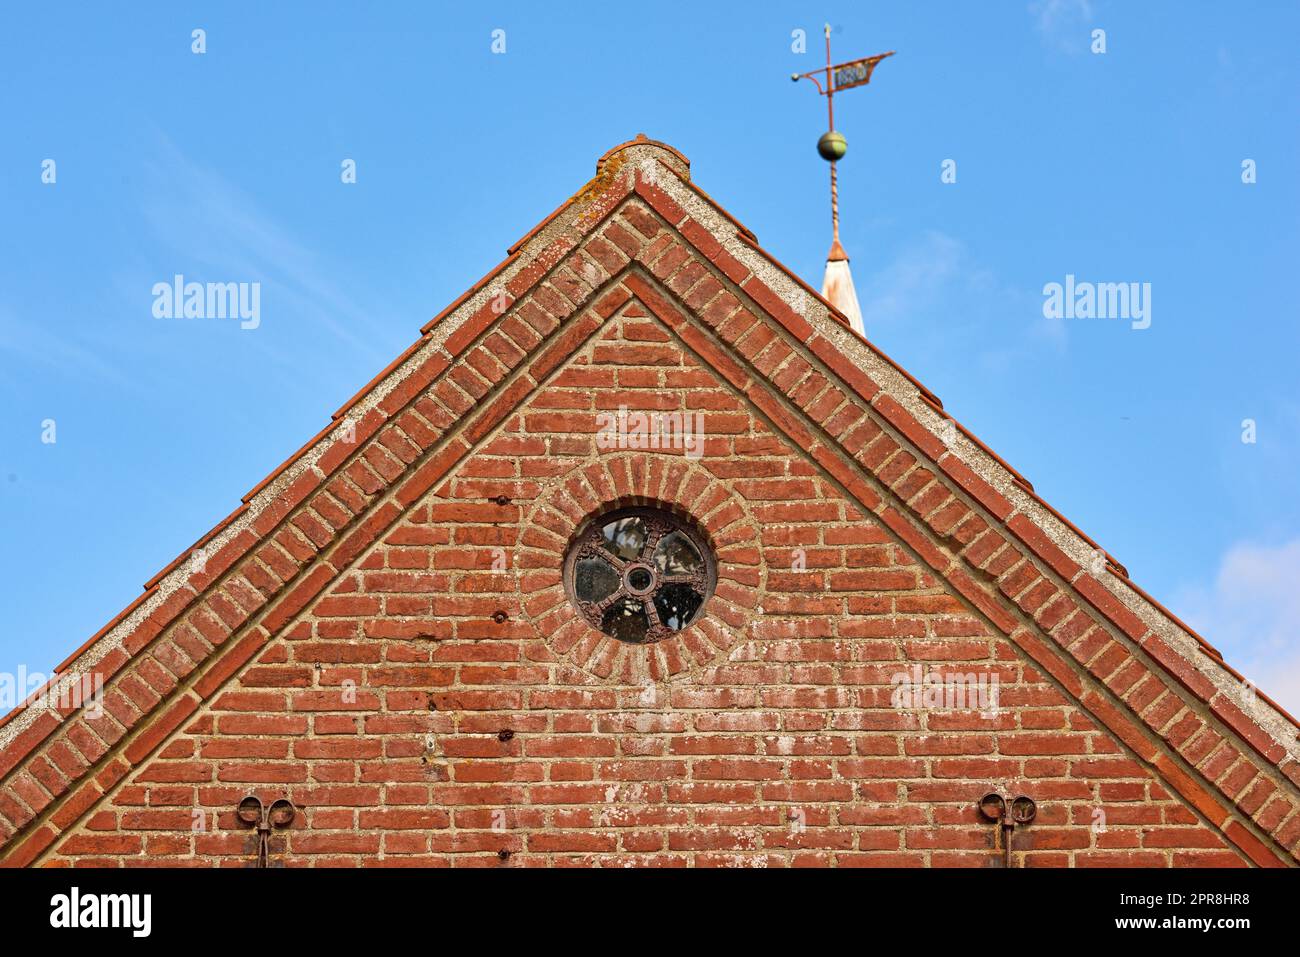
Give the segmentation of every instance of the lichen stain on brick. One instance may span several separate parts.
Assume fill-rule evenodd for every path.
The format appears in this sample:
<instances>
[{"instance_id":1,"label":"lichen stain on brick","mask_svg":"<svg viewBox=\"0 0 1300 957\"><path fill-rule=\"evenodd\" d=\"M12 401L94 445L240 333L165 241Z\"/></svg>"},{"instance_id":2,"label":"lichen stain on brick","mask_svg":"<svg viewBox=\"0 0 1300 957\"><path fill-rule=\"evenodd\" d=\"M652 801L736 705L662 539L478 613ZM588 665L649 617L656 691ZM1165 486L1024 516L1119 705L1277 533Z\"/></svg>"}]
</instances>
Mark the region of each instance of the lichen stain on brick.
<instances>
[{"instance_id":1,"label":"lichen stain on brick","mask_svg":"<svg viewBox=\"0 0 1300 957\"><path fill-rule=\"evenodd\" d=\"M621 154L616 154L601 163L601 167L596 174L570 201L572 205L580 207L588 204L607 191L617 180L619 172L626 162L627 157Z\"/></svg>"}]
</instances>

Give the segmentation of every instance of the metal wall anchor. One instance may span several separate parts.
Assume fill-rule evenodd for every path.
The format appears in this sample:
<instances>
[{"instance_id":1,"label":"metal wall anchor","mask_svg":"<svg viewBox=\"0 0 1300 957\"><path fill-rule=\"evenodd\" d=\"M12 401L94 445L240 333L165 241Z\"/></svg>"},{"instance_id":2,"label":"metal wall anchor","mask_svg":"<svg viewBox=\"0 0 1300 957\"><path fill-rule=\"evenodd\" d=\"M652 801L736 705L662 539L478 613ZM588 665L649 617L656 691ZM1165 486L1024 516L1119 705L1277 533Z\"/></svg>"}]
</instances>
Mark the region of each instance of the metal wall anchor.
<instances>
[{"instance_id":1,"label":"metal wall anchor","mask_svg":"<svg viewBox=\"0 0 1300 957\"><path fill-rule=\"evenodd\" d=\"M1011 868L1011 837L1016 825L1027 825L1036 817L1036 803L1028 796L1018 796L1012 800L1009 811L1005 800L1000 794L993 792L984 796L979 803L980 813L987 819L1000 824L1005 857L1004 867Z\"/></svg>"},{"instance_id":2,"label":"metal wall anchor","mask_svg":"<svg viewBox=\"0 0 1300 957\"><path fill-rule=\"evenodd\" d=\"M260 799L250 794L240 802L237 813L239 820L246 825L255 826L259 835L258 868L268 868L268 853L269 837L273 828L283 828L288 826L296 816L296 807L288 799L279 799L273 802L269 808L265 807Z\"/></svg>"}]
</instances>

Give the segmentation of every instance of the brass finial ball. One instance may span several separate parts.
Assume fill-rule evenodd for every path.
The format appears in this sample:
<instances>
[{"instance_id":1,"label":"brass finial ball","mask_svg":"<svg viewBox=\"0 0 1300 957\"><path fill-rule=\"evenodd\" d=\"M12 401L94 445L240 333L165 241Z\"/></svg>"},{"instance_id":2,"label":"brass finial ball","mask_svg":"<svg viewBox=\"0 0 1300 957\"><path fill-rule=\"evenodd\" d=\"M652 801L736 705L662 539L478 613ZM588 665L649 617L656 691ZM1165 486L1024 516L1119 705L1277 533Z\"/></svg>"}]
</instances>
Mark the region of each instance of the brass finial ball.
<instances>
[{"instance_id":1,"label":"brass finial ball","mask_svg":"<svg viewBox=\"0 0 1300 957\"><path fill-rule=\"evenodd\" d=\"M832 130L822 135L819 139L817 145L818 154L824 159L832 162L842 159L847 153L847 143L845 138L841 133Z\"/></svg>"}]
</instances>

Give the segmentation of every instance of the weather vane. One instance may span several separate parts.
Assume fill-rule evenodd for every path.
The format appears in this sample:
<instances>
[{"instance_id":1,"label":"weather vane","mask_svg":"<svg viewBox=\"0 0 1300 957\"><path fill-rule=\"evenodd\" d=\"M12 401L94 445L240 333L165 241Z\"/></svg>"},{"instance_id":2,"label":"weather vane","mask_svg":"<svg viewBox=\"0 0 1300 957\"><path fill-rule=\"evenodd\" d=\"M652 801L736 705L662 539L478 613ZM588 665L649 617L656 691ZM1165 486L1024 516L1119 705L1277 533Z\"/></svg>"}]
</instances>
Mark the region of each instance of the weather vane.
<instances>
[{"instance_id":1,"label":"weather vane","mask_svg":"<svg viewBox=\"0 0 1300 957\"><path fill-rule=\"evenodd\" d=\"M843 135L835 130L834 122L833 99L836 92L869 83L875 67L885 58L894 55L892 51L835 65L831 61L830 39L831 27L825 24L826 50L826 66L803 74L792 74L791 79L796 82L802 78L812 81L820 94L826 97L828 113L828 131L818 139L817 152L830 163L831 208L832 214L833 236L823 294L851 317L862 332L862 320L847 269L847 255L840 244L837 185L837 161L843 158L847 150L847 143ZM843 296L832 295L838 285L844 288ZM832 263L845 263L841 270L832 270Z\"/></svg>"},{"instance_id":2,"label":"weather vane","mask_svg":"<svg viewBox=\"0 0 1300 957\"><path fill-rule=\"evenodd\" d=\"M820 155L830 163L832 212L834 244L833 249L839 245L836 162L846 155L847 145L845 137L835 130L834 121L833 100L835 93L841 90L868 84L875 68L883 59L893 55L896 50L836 65L832 65L830 42L831 26L827 23L824 28L826 47L826 67L801 74L792 74L791 79L796 82L801 79L811 80L816 86L820 94L826 97L828 112L828 131L819 138L817 148ZM824 72L825 87L817 76Z\"/></svg>"}]
</instances>

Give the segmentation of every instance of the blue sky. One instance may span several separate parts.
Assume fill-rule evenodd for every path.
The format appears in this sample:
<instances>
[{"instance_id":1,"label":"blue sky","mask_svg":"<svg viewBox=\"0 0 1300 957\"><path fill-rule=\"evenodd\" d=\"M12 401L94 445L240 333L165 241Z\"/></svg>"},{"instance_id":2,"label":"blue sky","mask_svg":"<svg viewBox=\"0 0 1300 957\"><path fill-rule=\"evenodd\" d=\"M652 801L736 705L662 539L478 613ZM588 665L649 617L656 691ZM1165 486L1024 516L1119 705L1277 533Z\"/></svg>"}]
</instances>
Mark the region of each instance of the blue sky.
<instances>
[{"instance_id":1,"label":"blue sky","mask_svg":"<svg viewBox=\"0 0 1300 957\"><path fill-rule=\"evenodd\" d=\"M0 173L0 671L49 669L135 597L144 581L206 531L419 333L417 328L502 258L505 248L584 182L602 151L644 130L688 155L695 180L758 234L765 248L817 286L829 240L825 165L813 151L826 114L811 86L787 78L822 63L821 23L831 22L836 61L896 48L867 87L837 97L837 125L850 144L841 172L842 225L871 339L944 399L947 409L1029 478L1044 497L1126 564L1135 580L1192 622L1260 687L1300 713L1300 341L1294 277L1300 254L1300 128L1296 121L1300 5L1046 0L1034 3L384 4L26 4L3 13ZM179 273L195 281L261 282L261 326L154 319L152 286ZM1087 281L1151 283L1151 328L1136 331L1124 320L1044 319L1042 286L1070 274ZM944 159L957 161L957 183L939 181ZM357 183L340 183L343 160L356 160ZM1089 52L1094 28L1106 30L1106 53ZM1258 182L1241 183L1242 160L1255 160ZM191 52L193 29L206 29L206 53ZM56 160L56 183L41 183L43 160ZM808 53L791 51L796 29L808 32ZM505 54L491 52L494 29L505 30ZM1254 419L1257 441L1242 442L1243 420ZM41 442L45 419L55 420L55 443Z\"/></svg>"}]
</instances>

